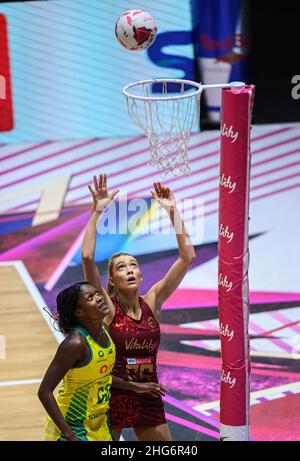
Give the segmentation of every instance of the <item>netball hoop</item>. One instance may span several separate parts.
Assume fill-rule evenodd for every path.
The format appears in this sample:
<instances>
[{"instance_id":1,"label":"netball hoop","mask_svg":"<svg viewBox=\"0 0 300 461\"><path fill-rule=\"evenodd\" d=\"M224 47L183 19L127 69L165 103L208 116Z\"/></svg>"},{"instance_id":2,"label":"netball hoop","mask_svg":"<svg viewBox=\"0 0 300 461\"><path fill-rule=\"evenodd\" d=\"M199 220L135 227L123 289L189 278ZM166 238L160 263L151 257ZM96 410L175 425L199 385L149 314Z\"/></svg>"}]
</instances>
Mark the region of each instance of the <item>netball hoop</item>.
<instances>
[{"instance_id":1,"label":"netball hoop","mask_svg":"<svg viewBox=\"0 0 300 461\"><path fill-rule=\"evenodd\" d=\"M123 92L126 98L128 113L133 122L145 132L150 144L150 156L149 165L157 168L160 172L162 177L170 175L174 176L191 174L188 155L188 142L193 128L200 117L200 102L202 90L212 88L242 87L246 85L240 81L227 84L204 85L193 81L178 79L150 79L132 83L124 87ZM160 96L148 96L152 93L151 86L156 84L156 92Z\"/></svg>"}]
</instances>

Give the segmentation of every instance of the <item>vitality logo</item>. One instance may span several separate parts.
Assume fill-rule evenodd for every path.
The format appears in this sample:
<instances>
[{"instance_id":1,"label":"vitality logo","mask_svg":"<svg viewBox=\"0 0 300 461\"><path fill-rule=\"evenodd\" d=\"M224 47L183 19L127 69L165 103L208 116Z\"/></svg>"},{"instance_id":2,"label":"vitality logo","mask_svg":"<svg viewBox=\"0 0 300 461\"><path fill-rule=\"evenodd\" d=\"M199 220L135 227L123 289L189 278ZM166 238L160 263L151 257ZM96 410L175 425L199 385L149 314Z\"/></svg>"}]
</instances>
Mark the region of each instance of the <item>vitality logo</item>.
<instances>
[{"instance_id":1,"label":"vitality logo","mask_svg":"<svg viewBox=\"0 0 300 461\"><path fill-rule=\"evenodd\" d=\"M0 14L0 132L3 132L12 130L14 126L13 117L13 107L12 94L10 72L10 67L8 45L8 35L6 17L2 14Z\"/></svg>"}]
</instances>

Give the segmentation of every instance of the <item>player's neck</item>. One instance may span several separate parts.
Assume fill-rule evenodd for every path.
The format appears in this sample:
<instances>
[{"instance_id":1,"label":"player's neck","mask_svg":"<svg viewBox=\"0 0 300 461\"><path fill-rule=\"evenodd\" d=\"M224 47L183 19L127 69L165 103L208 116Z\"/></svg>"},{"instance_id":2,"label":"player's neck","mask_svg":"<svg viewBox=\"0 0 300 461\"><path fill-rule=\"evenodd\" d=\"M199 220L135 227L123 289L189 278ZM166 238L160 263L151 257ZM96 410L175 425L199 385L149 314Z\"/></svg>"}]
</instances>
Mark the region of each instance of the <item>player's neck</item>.
<instances>
[{"instance_id":1,"label":"player's neck","mask_svg":"<svg viewBox=\"0 0 300 461\"><path fill-rule=\"evenodd\" d=\"M138 292L137 291L133 293L118 293L117 298L118 301L127 312L138 313L140 308Z\"/></svg>"},{"instance_id":2,"label":"player's neck","mask_svg":"<svg viewBox=\"0 0 300 461\"><path fill-rule=\"evenodd\" d=\"M88 322L84 321L80 322L80 326L82 326L97 343L99 339L99 337L103 337L102 323L99 323L99 320L94 321L90 321L90 319Z\"/></svg>"}]
</instances>

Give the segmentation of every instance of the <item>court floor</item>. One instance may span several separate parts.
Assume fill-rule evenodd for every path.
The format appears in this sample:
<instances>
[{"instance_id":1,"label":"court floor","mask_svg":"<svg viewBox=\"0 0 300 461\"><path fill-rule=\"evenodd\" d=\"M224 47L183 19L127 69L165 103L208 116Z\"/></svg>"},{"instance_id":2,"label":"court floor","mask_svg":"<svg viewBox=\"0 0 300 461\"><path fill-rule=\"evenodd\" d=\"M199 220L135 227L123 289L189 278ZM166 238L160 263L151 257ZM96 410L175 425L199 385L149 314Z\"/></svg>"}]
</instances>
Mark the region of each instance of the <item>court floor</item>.
<instances>
[{"instance_id":1,"label":"court floor","mask_svg":"<svg viewBox=\"0 0 300 461\"><path fill-rule=\"evenodd\" d=\"M61 339L60 335L53 332L47 324L48 320L42 308L45 304L30 276L21 261L2 263L0 267L0 329L1 343L0 366L0 441L17 441L44 440L43 429L46 414L37 396L37 391L42 377L50 363L57 348L58 343Z\"/></svg>"}]
</instances>

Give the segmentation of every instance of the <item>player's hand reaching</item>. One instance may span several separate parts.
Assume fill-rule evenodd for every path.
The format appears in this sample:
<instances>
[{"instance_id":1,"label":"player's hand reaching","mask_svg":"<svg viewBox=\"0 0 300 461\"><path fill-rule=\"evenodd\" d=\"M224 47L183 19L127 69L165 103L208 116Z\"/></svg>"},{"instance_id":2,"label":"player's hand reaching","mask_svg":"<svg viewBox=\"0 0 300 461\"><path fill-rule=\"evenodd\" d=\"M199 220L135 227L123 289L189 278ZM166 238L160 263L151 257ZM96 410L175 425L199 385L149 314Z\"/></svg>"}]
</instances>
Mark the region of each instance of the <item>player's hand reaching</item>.
<instances>
[{"instance_id":1,"label":"player's hand reaching","mask_svg":"<svg viewBox=\"0 0 300 461\"><path fill-rule=\"evenodd\" d=\"M144 383L138 382L132 382L133 387L133 391L137 393L146 393L151 395L155 397L164 396L167 391L163 386L158 383L152 382L142 382Z\"/></svg>"},{"instance_id":2,"label":"player's hand reaching","mask_svg":"<svg viewBox=\"0 0 300 461\"><path fill-rule=\"evenodd\" d=\"M93 200L92 211L100 212L113 201L119 190L114 190L110 193L108 193L107 188L107 174L100 174L98 182L96 176L93 176L94 185L94 189L89 185L88 187L91 193Z\"/></svg>"},{"instance_id":3,"label":"player's hand reaching","mask_svg":"<svg viewBox=\"0 0 300 461\"><path fill-rule=\"evenodd\" d=\"M152 196L159 204L161 206L168 211L168 210L173 209L176 207L176 203L175 198L171 190L167 187L163 186L160 182L153 183L154 187L155 191L151 191Z\"/></svg>"}]
</instances>

